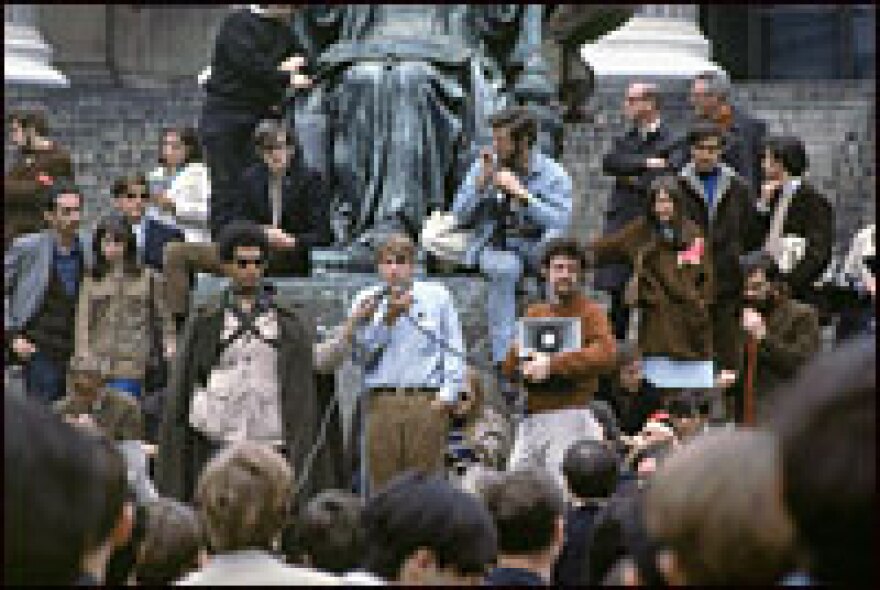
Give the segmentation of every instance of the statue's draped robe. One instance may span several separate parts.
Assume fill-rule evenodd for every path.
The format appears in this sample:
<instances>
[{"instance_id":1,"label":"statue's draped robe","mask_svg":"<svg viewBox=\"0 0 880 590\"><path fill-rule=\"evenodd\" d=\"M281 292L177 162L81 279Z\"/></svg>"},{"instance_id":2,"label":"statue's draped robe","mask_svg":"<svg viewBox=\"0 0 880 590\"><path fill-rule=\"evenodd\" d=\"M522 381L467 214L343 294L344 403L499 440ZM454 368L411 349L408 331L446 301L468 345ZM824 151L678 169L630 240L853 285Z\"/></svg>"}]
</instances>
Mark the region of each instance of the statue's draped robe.
<instances>
[{"instance_id":1,"label":"statue's draped robe","mask_svg":"<svg viewBox=\"0 0 880 590\"><path fill-rule=\"evenodd\" d=\"M362 237L371 229L417 229L428 211L447 208L447 200L478 145L490 139L486 118L503 104L529 50L523 40L525 7L517 5L396 5L310 6L297 14L291 28L317 82L315 90L297 100L294 118L302 146L311 164L332 174L341 200L334 208L337 212L347 207L352 212L348 238ZM323 119L317 129L305 129L318 112Z\"/></svg>"}]
</instances>

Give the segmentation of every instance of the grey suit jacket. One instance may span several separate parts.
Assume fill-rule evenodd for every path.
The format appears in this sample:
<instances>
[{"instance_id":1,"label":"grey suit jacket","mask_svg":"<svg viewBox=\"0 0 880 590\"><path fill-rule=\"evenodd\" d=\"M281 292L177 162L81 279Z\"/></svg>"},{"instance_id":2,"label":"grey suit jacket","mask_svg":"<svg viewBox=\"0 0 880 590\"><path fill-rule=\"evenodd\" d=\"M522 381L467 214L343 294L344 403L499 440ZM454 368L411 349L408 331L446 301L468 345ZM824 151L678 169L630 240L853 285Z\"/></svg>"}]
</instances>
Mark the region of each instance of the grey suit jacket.
<instances>
[{"instance_id":1,"label":"grey suit jacket","mask_svg":"<svg viewBox=\"0 0 880 590\"><path fill-rule=\"evenodd\" d=\"M15 239L4 254L4 328L8 333L20 331L40 309L49 283L54 245L53 233L48 230L24 235ZM86 246L89 242L85 231L81 231L79 237L83 255L84 271L91 268L92 254Z\"/></svg>"},{"instance_id":2,"label":"grey suit jacket","mask_svg":"<svg viewBox=\"0 0 880 590\"><path fill-rule=\"evenodd\" d=\"M306 568L295 567L287 565L273 555L261 550L245 550L211 556L207 566L189 575L177 582L177 585L244 585L248 586L275 585L309 586L314 585L341 585L340 579L333 575Z\"/></svg>"}]
</instances>

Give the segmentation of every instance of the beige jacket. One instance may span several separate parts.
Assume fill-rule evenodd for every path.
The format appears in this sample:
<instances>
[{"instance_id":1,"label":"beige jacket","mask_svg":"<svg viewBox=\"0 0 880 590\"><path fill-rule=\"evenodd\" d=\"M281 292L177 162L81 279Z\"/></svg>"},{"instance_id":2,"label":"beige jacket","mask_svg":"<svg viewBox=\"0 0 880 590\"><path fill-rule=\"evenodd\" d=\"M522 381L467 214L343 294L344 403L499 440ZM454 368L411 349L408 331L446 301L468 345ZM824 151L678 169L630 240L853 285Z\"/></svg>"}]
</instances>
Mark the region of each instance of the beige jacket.
<instances>
[{"instance_id":1,"label":"beige jacket","mask_svg":"<svg viewBox=\"0 0 880 590\"><path fill-rule=\"evenodd\" d=\"M164 348L175 343L174 321L165 304L161 275L147 267L138 278L109 273L102 279L96 280L89 276L85 277L81 286L76 314L75 337L75 356L90 357L97 361L105 378L119 378L140 379L144 377L151 342L150 325L150 306L152 306ZM153 282L151 298L150 280Z\"/></svg>"}]
</instances>

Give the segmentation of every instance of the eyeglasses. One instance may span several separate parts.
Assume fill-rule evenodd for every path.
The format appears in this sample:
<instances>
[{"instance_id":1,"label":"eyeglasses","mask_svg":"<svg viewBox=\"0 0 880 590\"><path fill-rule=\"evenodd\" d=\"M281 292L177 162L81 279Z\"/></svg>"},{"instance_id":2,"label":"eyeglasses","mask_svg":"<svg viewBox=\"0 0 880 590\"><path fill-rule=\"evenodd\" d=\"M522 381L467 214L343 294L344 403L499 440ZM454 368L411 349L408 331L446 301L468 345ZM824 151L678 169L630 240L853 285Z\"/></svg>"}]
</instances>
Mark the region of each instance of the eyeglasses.
<instances>
[{"instance_id":1,"label":"eyeglasses","mask_svg":"<svg viewBox=\"0 0 880 590\"><path fill-rule=\"evenodd\" d=\"M248 266L261 267L265 264L263 258L237 258L235 262L239 268L244 269L248 267Z\"/></svg>"},{"instance_id":2,"label":"eyeglasses","mask_svg":"<svg viewBox=\"0 0 880 590\"><path fill-rule=\"evenodd\" d=\"M718 152L722 150L722 146L717 144L713 145L699 144L695 144L694 149L705 151Z\"/></svg>"},{"instance_id":3,"label":"eyeglasses","mask_svg":"<svg viewBox=\"0 0 880 590\"><path fill-rule=\"evenodd\" d=\"M121 195L125 198L134 199L148 199L149 195L145 192L143 193L137 192L135 193L126 193L123 195Z\"/></svg>"}]
</instances>

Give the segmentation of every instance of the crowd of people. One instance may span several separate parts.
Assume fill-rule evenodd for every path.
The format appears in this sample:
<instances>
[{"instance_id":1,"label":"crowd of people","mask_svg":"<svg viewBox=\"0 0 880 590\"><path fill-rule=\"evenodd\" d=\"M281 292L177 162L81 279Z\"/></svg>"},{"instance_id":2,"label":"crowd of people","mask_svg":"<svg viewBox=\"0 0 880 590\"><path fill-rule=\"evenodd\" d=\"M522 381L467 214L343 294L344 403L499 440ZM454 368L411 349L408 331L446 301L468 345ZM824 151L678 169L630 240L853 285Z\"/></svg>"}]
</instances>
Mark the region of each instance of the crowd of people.
<instances>
[{"instance_id":1,"label":"crowd of people","mask_svg":"<svg viewBox=\"0 0 880 590\"><path fill-rule=\"evenodd\" d=\"M796 136L766 136L765 125L731 103L729 81L715 73L692 81L693 120L682 135L665 123L659 88L643 80L628 84L622 109L631 125L603 160L604 171L615 178L602 236L588 241L570 231L573 183L563 166L537 149L538 120L527 107L510 106L491 116L492 141L474 160L449 204L451 230L464 237L454 261L486 278L489 364L469 356L455 297L442 283L416 276L420 248L439 254L407 233L389 233L374 250L378 283L356 294L342 324L320 335L305 311L280 295L268 278L310 275L310 251L332 242L328 212L321 205L337 184L309 169L290 128L277 118L286 90L309 87L308 66L284 37L290 8L267 5L233 11L220 29L200 128L176 127L161 131L158 168L119 177L112 187L111 211L89 228L81 220L86 195L76 185L69 152L50 138L48 116L35 110L10 115L10 140L20 151L5 181L5 463L4 582L15 584L405 584L580 585L843 583L870 580L875 452L874 228L859 233L843 268L849 282L843 307L828 301L820 282L831 261L835 210L809 180L806 147ZM332 376L348 358L363 370L351 436L344 437ZM201 274L224 275L230 282L218 295L195 305L194 288ZM833 320L846 328L835 348L823 350L819 329ZM607 310L581 289L590 275L612 302Z\"/></svg>"}]
</instances>

